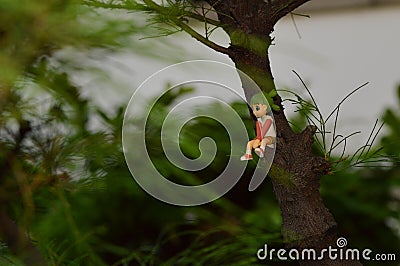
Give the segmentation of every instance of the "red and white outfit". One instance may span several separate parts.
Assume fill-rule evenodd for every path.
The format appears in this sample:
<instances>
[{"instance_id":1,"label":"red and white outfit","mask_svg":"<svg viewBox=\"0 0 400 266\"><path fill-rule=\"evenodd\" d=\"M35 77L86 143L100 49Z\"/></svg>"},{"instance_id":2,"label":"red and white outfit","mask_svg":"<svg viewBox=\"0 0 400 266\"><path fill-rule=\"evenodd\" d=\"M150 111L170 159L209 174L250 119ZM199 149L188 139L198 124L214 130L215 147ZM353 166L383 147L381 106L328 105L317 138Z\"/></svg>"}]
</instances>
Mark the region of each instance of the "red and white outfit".
<instances>
[{"instance_id":1,"label":"red and white outfit","mask_svg":"<svg viewBox=\"0 0 400 266\"><path fill-rule=\"evenodd\" d=\"M256 148L255 149L255 153L261 158L265 157L264 156L265 148L267 146L271 148L274 148L274 143L266 145L266 140L263 140L267 137L271 137L275 138L276 134L274 126L272 117L268 115L266 115L262 117L257 119L256 124L256 138L248 143L245 155L244 154L241 158L242 161L247 160L252 160L252 157L251 150L253 146L254 141L258 139L260 142L260 146Z\"/></svg>"},{"instance_id":2,"label":"red and white outfit","mask_svg":"<svg viewBox=\"0 0 400 266\"><path fill-rule=\"evenodd\" d=\"M266 137L271 137L275 138L276 137L276 133L274 127L272 117L268 115L264 115L266 116L257 119L256 126L256 139L257 139L261 141ZM274 146L274 144L269 144L268 147L273 148ZM262 147L265 148L265 147L266 146Z\"/></svg>"}]
</instances>

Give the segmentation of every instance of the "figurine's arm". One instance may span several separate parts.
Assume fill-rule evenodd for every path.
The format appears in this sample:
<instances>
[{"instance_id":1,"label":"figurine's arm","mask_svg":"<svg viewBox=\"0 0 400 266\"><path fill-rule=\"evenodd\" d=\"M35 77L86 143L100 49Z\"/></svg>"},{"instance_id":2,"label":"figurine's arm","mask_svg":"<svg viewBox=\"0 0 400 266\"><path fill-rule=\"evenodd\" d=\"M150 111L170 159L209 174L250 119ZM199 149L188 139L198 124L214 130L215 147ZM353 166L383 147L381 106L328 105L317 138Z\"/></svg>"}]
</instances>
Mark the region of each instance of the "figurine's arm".
<instances>
[{"instance_id":1,"label":"figurine's arm","mask_svg":"<svg viewBox=\"0 0 400 266\"><path fill-rule=\"evenodd\" d=\"M260 134L262 139L263 138L265 137L265 136L272 124L272 119L270 118L268 118L266 122L264 124L261 131L262 134Z\"/></svg>"},{"instance_id":2,"label":"figurine's arm","mask_svg":"<svg viewBox=\"0 0 400 266\"><path fill-rule=\"evenodd\" d=\"M268 118L264 125L262 129L263 137L263 141L261 142L265 143L261 145L269 145L274 143L275 141L275 136L271 136L271 135L266 136L266 135L270 129L273 125L272 119L273 118L269 117Z\"/></svg>"},{"instance_id":3,"label":"figurine's arm","mask_svg":"<svg viewBox=\"0 0 400 266\"><path fill-rule=\"evenodd\" d=\"M259 121L256 121L256 138L254 139L257 139L261 141L263 137L261 127L261 125Z\"/></svg>"}]
</instances>

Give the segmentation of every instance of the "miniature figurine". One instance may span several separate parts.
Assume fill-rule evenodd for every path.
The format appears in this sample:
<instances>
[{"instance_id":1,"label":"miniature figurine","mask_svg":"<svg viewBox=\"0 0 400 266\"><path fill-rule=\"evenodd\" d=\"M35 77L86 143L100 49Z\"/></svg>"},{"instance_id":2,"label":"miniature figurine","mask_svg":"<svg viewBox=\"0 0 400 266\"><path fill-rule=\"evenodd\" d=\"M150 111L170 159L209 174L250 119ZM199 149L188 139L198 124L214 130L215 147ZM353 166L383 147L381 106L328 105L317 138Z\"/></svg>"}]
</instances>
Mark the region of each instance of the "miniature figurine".
<instances>
[{"instance_id":1,"label":"miniature figurine","mask_svg":"<svg viewBox=\"0 0 400 266\"><path fill-rule=\"evenodd\" d=\"M253 96L250 103L253 113L257 119L256 124L256 138L248 142L245 154L240 158L242 161L249 160L253 159L251 152L253 148L255 152L260 158L263 158L265 152L266 146L270 148L274 148L274 144L276 136L275 130L273 122L273 118L269 115L267 115L268 109L268 102L266 98L262 93L258 93Z\"/></svg>"}]
</instances>

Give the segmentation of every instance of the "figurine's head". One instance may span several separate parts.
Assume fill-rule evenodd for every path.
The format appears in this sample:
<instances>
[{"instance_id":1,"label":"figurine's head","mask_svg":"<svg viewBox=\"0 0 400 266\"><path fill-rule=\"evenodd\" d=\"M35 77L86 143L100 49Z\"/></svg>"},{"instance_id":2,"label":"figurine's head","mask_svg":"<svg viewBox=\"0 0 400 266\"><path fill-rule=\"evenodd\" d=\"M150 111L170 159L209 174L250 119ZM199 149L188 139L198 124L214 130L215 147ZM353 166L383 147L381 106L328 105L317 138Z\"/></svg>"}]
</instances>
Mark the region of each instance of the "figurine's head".
<instances>
[{"instance_id":1,"label":"figurine's head","mask_svg":"<svg viewBox=\"0 0 400 266\"><path fill-rule=\"evenodd\" d=\"M268 101L264 94L261 92L256 94L251 98L251 99L250 103L253 111L253 114L258 118L262 117L266 115L268 110Z\"/></svg>"}]
</instances>

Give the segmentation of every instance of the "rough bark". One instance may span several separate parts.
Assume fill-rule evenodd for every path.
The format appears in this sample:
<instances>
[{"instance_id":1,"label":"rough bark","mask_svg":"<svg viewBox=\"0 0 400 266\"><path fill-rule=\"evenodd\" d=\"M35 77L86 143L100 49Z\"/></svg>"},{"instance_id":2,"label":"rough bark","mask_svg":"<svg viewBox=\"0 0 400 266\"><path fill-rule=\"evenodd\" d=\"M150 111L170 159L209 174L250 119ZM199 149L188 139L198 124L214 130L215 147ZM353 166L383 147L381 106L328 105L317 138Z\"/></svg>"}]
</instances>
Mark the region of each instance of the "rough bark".
<instances>
[{"instance_id":1,"label":"rough bark","mask_svg":"<svg viewBox=\"0 0 400 266\"><path fill-rule=\"evenodd\" d=\"M313 248L320 250L329 246L336 248L337 230L337 225L332 215L324 205L319 192L320 178L329 171L329 165L324 158L314 156L311 151L314 138L315 128L310 126L306 128L299 134L293 132L282 109L274 114L277 130L277 147L273 165L269 173L280 208L283 221L282 228L283 237L288 247L305 248ZM207 0L209 4L214 7L225 30L231 38L231 43L228 54L239 69L251 77L259 86L262 90L267 92L275 88L268 55L268 49L271 43L270 33L278 20L308 0L277 0L273 1L251 0L245 1L237 0L221 1ZM327 259L320 261L301 261L300 265L362 265L357 261L334 261ZM244 88L246 97L250 98L252 93ZM282 107L280 98L276 97L275 102Z\"/></svg>"}]
</instances>

